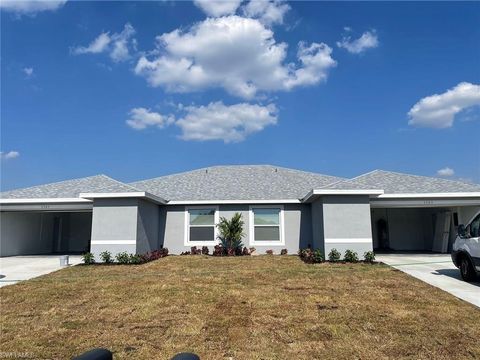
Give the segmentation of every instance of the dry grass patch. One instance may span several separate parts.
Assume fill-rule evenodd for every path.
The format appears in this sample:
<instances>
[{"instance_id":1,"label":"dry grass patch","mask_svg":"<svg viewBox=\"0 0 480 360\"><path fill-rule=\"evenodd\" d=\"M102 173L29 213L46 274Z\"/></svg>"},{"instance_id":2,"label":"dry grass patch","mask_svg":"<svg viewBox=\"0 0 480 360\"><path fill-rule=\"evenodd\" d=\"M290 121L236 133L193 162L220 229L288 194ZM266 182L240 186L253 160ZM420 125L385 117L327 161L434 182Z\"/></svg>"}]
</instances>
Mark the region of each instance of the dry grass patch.
<instances>
[{"instance_id":1,"label":"dry grass patch","mask_svg":"<svg viewBox=\"0 0 480 360\"><path fill-rule=\"evenodd\" d=\"M168 359L177 352L194 351L204 359L233 359L396 358L427 359L480 358L480 310L450 295L386 266L359 264L330 264L306 265L295 256L271 256L228 258L218 258L199 256L170 257L138 266L78 266L15 285L0 288L1 310L0 352L31 353L33 358L66 359L94 347L106 347L115 352L115 359Z\"/></svg>"}]
</instances>

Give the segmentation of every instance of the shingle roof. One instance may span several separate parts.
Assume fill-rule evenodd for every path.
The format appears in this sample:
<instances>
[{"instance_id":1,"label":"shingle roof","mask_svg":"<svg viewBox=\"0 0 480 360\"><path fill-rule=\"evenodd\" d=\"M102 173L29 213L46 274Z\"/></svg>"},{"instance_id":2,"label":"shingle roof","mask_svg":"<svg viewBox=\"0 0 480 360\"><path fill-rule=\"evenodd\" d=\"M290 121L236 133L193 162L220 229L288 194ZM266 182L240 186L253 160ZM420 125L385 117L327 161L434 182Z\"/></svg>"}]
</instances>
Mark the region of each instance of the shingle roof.
<instances>
[{"instance_id":1,"label":"shingle roof","mask_svg":"<svg viewBox=\"0 0 480 360\"><path fill-rule=\"evenodd\" d=\"M122 183L105 175L97 175L94 176L70 180L58 182L21 189L13 190L0 193L0 198L6 199L29 198L73 198L78 197L80 193L87 192L100 192L104 193L117 192L134 192L139 191L130 185Z\"/></svg>"},{"instance_id":2,"label":"shingle roof","mask_svg":"<svg viewBox=\"0 0 480 360\"><path fill-rule=\"evenodd\" d=\"M411 193L415 194L430 193L444 193L467 192L480 192L480 185L444 179L406 174L380 170L375 170L352 179L342 181L328 185L323 188L332 189L383 189L386 194Z\"/></svg>"},{"instance_id":3,"label":"shingle roof","mask_svg":"<svg viewBox=\"0 0 480 360\"><path fill-rule=\"evenodd\" d=\"M324 186L344 179L337 177L267 165L237 165L235 166L217 166L176 174L170 175L148 180L134 182L129 184L139 189L169 200L181 201L196 200L265 200L300 199L310 190Z\"/></svg>"}]
</instances>

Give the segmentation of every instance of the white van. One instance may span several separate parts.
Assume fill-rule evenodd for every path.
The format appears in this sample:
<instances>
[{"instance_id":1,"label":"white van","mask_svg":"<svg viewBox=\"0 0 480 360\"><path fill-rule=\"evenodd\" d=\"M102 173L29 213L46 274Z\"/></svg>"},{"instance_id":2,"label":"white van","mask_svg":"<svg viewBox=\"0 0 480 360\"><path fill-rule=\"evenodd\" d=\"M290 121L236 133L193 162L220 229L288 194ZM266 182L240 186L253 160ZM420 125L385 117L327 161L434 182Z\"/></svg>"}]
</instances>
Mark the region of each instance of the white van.
<instances>
[{"instance_id":1,"label":"white van","mask_svg":"<svg viewBox=\"0 0 480 360\"><path fill-rule=\"evenodd\" d=\"M480 275L480 212L465 226L461 224L458 227L458 233L452 249L452 259L455 266L459 268L461 273L462 279L466 281L473 281L476 276Z\"/></svg>"}]
</instances>

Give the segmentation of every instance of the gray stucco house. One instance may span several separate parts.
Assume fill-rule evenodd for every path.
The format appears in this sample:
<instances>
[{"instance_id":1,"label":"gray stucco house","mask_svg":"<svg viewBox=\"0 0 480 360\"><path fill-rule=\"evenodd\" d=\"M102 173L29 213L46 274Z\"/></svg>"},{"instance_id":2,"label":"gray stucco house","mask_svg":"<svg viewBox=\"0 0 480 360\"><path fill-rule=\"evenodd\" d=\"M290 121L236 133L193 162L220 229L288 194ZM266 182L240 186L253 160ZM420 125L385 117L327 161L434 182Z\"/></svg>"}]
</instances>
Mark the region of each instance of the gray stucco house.
<instances>
[{"instance_id":1,"label":"gray stucco house","mask_svg":"<svg viewBox=\"0 0 480 360\"><path fill-rule=\"evenodd\" d=\"M351 179L347 179L267 165L217 166L130 183L123 183L104 175L100 175L4 192L0 194L1 226L0 256L35 254L63 254L90 251L97 255L102 251L142 253L166 246L174 255L187 250L192 246L214 246L217 242L215 225L221 217L230 217L236 212L240 212L245 222L244 246L255 247L260 254L271 248L276 253L285 248L292 254L305 247L319 248L327 254L333 248L340 250L351 249L360 253L374 249L449 252L458 224L467 222L480 211L480 185L440 179L376 170Z\"/></svg>"}]
</instances>

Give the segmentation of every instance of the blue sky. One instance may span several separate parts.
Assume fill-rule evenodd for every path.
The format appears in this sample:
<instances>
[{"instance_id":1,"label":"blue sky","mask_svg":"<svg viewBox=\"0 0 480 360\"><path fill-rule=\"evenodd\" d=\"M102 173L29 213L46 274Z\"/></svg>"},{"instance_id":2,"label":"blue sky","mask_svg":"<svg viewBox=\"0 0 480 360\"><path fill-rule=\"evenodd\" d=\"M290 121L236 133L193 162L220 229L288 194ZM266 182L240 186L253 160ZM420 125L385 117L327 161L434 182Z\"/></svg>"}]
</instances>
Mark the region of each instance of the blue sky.
<instances>
[{"instance_id":1,"label":"blue sky","mask_svg":"<svg viewBox=\"0 0 480 360\"><path fill-rule=\"evenodd\" d=\"M272 164L339 176L352 177L377 168L388 170L480 182L480 3L439 3L254 2L205 3L177 2L60 2L48 3L1 4L1 185L3 190L104 173L122 181L133 181L212 165L231 164Z\"/></svg>"}]
</instances>

